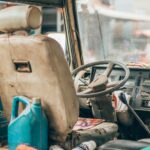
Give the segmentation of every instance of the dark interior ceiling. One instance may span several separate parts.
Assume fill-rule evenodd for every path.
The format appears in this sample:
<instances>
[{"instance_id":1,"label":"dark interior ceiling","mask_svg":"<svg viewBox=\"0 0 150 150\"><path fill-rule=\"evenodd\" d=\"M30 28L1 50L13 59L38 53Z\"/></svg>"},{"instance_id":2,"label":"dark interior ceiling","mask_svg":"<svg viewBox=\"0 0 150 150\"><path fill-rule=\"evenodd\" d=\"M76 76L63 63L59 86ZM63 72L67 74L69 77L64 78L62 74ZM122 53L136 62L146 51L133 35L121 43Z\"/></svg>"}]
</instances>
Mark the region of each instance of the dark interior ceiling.
<instances>
[{"instance_id":1,"label":"dark interior ceiling","mask_svg":"<svg viewBox=\"0 0 150 150\"><path fill-rule=\"evenodd\" d=\"M2 0L0 1L7 2L12 2L23 3L30 4L39 5L46 6L49 7L47 6L54 7L63 7L63 5L64 5L66 0Z\"/></svg>"}]
</instances>

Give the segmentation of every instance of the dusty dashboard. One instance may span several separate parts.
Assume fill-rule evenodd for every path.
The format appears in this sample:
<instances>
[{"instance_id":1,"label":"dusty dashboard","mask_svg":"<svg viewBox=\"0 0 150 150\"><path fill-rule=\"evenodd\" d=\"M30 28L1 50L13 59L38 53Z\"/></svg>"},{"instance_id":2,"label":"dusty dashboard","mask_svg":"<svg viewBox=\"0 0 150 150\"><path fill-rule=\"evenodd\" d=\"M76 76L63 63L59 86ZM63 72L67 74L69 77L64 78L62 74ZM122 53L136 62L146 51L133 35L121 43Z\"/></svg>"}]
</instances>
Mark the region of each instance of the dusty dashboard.
<instances>
[{"instance_id":1,"label":"dusty dashboard","mask_svg":"<svg viewBox=\"0 0 150 150\"><path fill-rule=\"evenodd\" d=\"M127 93L132 96L131 104L135 110L149 111L150 113L150 69L144 68L129 68L130 70L130 76L128 80L124 86L122 88L123 91ZM122 79L125 75L125 73L122 68L116 67L115 67L111 73L109 78L110 82L118 81ZM104 66L94 66L91 71L91 75L90 79L92 82L97 75L101 74L105 71L106 67Z\"/></svg>"}]
</instances>

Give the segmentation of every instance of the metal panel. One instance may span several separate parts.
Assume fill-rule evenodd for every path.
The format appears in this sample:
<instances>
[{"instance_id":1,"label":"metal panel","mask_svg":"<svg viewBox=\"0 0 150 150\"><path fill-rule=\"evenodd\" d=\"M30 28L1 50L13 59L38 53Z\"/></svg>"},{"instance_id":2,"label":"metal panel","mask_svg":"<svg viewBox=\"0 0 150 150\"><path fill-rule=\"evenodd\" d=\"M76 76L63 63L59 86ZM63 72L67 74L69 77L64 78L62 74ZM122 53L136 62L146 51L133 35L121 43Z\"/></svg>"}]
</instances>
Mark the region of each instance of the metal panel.
<instances>
[{"instance_id":1,"label":"metal panel","mask_svg":"<svg viewBox=\"0 0 150 150\"><path fill-rule=\"evenodd\" d=\"M40 5L45 6L58 7L62 7L65 3L66 0L0 0L3 2L11 2L24 3L29 4Z\"/></svg>"}]
</instances>

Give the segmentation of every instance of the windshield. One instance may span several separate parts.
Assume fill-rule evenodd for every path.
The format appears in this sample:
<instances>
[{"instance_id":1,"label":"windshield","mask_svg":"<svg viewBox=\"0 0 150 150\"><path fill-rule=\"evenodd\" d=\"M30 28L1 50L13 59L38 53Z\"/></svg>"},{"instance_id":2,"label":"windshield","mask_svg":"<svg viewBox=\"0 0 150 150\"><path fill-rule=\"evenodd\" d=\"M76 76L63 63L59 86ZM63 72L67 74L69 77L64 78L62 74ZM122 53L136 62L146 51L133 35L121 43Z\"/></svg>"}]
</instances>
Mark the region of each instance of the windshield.
<instances>
[{"instance_id":1,"label":"windshield","mask_svg":"<svg viewBox=\"0 0 150 150\"><path fill-rule=\"evenodd\" d=\"M129 62L137 63L150 64L150 19L149 15L150 13L149 4L149 0L76 0L77 15L79 28L80 37L83 54L84 62L87 63L99 60L113 60L120 61L126 63L131 63Z\"/></svg>"}]
</instances>

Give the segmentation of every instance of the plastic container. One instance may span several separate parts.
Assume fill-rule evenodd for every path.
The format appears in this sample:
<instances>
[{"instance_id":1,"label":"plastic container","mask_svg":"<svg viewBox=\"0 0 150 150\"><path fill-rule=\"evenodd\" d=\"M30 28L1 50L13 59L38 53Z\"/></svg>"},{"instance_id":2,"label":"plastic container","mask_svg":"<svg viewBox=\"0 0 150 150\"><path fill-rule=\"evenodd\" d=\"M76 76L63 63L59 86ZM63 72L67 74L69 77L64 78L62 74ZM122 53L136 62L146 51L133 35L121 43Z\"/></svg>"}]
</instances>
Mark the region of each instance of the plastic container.
<instances>
[{"instance_id":1,"label":"plastic container","mask_svg":"<svg viewBox=\"0 0 150 150\"><path fill-rule=\"evenodd\" d=\"M13 101L12 108L11 120L8 129L8 142L9 150L16 150L16 147L21 144L25 144L30 146L39 150L47 150L48 148L48 125L46 117L43 111L42 110L41 103L40 99L34 99L31 105L29 102L29 99L19 96L21 97L15 97ZM25 106L25 108L22 113L18 115L19 106L19 102L23 103Z\"/></svg>"},{"instance_id":2,"label":"plastic container","mask_svg":"<svg viewBox=\"0 0 150 150\"><path fill-rule=\"evenodd\" d=\"M84 142L77 147L71 150L94 150L96 147L96 143L93 141L87 141L89 142Z\"/></svg>"},{"instance_id":3,"label":"plastic container","mask_svg":"<svg viewBox=\"0 0 150 150\"><path fill-rule=\"evenodd\" d=\"M8 122L5 116L3 109L3 107L1 99L0 100L0 145L2 145L6 143L7 141L7 136Z\"/></svg>"},{"instance_id":4,"label":"plastic container","mask_svg":"<svg viewBox=\"0 0 150 150\"><path fill-rule=\"evenodd\" d=\"M150 147L146 147L142 149L140 150L150 150Z\"/></svg>"}]
</instances>

